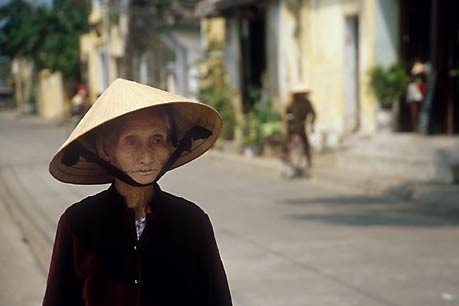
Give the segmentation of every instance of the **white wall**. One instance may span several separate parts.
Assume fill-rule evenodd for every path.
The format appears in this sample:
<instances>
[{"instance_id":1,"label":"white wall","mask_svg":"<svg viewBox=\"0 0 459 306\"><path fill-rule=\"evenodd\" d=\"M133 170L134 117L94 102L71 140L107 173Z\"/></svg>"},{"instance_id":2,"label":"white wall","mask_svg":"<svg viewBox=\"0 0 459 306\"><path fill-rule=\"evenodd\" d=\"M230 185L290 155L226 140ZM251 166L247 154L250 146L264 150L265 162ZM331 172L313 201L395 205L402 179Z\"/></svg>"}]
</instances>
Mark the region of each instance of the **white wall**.
<instances>
[{"instance_id":1,"label":"white wall","mask_svg":"<svg viewBox=\"0 0 459 306\"><path fill-rule=\"evenodd\" d=\"M177 40L184 47L186 51L186 56L184 64L186 71L184 71L187 84L186 89L183 94L190 98L197 99L197 95L199 92L199 77L198 62L200 58L201 52L200 53L201 48L200 33L199 31L195 32L180 32L176 31L174 33Z\"/></svg>"}]
</instances>

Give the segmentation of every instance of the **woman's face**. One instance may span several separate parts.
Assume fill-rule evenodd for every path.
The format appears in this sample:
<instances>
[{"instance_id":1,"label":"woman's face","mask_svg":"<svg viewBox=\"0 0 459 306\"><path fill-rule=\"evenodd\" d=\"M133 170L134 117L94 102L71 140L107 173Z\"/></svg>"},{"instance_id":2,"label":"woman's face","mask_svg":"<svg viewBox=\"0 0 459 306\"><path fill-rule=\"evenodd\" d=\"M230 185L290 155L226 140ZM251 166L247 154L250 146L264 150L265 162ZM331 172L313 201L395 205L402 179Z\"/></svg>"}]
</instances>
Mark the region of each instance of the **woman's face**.
<instances>
[{"instance_id":1,"label":"woman's face","mask_svg":"<svg viewBox=\"0 0 459 306\"><path fill-rule=\"evenodd\" d=\"M127 116L117 123L117 132L110 144L104 147L98 143L99 155L104 159L131 177L132 179L141 184L148 184L155 180L160 171L171 155L173 147L170 144L167 138L167 128L164 116L160 111L151 111L149 112L142 112Z\"/></svg>"}]
</instances>

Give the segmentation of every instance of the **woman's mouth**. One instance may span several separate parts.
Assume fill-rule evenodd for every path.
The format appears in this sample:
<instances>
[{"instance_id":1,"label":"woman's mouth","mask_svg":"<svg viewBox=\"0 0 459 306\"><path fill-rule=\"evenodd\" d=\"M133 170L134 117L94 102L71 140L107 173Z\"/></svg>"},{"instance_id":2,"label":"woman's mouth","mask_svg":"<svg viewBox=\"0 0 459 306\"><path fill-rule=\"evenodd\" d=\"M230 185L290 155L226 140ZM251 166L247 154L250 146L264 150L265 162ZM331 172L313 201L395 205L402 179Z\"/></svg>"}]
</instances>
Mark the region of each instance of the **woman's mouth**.
<instances>
[{"instance_id":1,"label":"woman's mouth","mask_svg":"<svg viewBox=\"0 0 459 306\"><path fill-rule=\"evenodd\" d=\"M143 169L135 171L135 173L143 175L147 175L152 173L155 170L153 169Z\"/></svg>"}]
</instances>

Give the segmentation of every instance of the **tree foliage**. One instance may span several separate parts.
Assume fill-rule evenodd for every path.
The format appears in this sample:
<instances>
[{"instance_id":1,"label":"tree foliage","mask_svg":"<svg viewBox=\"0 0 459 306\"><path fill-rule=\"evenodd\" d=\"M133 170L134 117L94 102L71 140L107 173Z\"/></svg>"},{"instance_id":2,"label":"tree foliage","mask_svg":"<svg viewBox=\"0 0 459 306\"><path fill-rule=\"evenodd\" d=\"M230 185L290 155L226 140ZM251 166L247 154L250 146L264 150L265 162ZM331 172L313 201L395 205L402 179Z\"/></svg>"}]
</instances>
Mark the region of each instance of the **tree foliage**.
<instances>
[{"instance_id":1,"label":"tree foliage","mask_svg":"<svg viewBox=\"0 0 459 306\"><path fill-rule=\"evenodd\" d=\"M39 39L35 25L34 10L29 4L21 0L16 0L0 8L0 49L1 55L10 57L11 58L19 56L28 57L33 53L38 43Z\"/></svg>"},{"instance_id":2,"label":"tree foliage","mask_svg":"<svg viewBox=\"0 0 459 306\"><path fill-rule=\"evenodd\" d=\"M31 59L38 69L48 69L62 72L65 77L74 77L79 75L79 36L87 30L88 5L86 1L66 0L55 0L52 7L34 7L22 0L14 0L0 9L0 33L1 53L11 58L18 57L23 57Z\"/></svg>"}]
</instances>

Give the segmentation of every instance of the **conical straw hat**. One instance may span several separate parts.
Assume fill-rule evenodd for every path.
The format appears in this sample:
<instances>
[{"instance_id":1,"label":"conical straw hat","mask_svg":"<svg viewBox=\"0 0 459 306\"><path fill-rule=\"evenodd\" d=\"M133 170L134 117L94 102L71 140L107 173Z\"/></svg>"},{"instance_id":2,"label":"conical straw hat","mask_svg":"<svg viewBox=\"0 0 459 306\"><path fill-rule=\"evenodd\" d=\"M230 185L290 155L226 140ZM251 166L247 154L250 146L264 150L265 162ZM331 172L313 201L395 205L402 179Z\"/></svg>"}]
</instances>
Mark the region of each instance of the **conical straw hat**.
<instances>
[{"instance_id":1,"label":"conical straw hat","mask_svg":"<svg viewBox=\"0 0 459 306\"><path fill-rule=\"evenodd\" d=\"M416 61L411 70L411 74L413 75L417 75L422 74L426 72L426 64L422 63L423 62Z\"/></svg>"},{"instance_id":2,"label":"conical straw hat","mask_svg":"<svg viewBox=\"0 0 459 306\"><path fill-rule=\"evenodd\" d=\"M167 104L172 110L176 125L177 138L179 141L189 129L195 126L201 126L211 131L212 135L208 138L194 141L190 152L184 151L170 169L178 167L196 158L205 152L215 143L221 128L222 122L218 113L212 108L206 105L177 95L135 82L117 78L105 91L81 120L70 135L51 160L49 167L49 171L56 179L66 183L81 184L103 184L112 182L113 178L104 168L93 162L89 162L80 156L77 163L68 167L62 161L63 154L73 142L78 141L91 151L96 152L95 147L88 142L87 135L102 125L112 120L132 112Z\"/></svg>"},{"instance_id":3,"label":"conical straw hat","mask_svg":"<svg viewBox=\"0 0 459 306\"><path fill-rule=\"evenodd\" d=\"M310 91L306 85L307 84L301 83L297 83L295 84L294 84L290 90L290 91L292 94L301 93L309 93Z\"/></svg>"}]
</instances>

